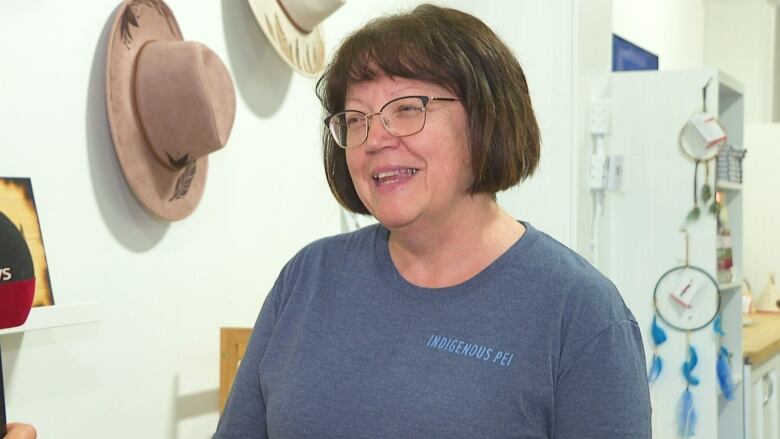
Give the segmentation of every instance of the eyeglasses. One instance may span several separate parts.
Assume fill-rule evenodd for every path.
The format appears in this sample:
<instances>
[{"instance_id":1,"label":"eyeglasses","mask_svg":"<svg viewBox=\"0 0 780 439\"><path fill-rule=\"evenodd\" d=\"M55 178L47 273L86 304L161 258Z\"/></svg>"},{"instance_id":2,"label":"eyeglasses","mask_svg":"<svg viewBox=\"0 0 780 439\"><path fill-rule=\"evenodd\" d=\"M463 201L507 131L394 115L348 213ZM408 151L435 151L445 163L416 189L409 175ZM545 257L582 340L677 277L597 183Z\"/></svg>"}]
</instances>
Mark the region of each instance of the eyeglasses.
<instances>
[{"instance_id":1,"label":"eyeglasses","mask_svg":"<svg viewBox=\"0 0 780 439\"><path fill-rule=\"evenodd\" d=\"M379 115L385 129L391 134L397 137L407 136L418 133L424 128L426 120L426 109L429 102L434 101L459 101L455 98L424 96L406 96L391 100L382 107L379 112L368 114L354 110L348 110L328 116L324 121L336 143L341 147L346 149L363 144L367 138L373 116Z\"/></svg>"}]
</instances>

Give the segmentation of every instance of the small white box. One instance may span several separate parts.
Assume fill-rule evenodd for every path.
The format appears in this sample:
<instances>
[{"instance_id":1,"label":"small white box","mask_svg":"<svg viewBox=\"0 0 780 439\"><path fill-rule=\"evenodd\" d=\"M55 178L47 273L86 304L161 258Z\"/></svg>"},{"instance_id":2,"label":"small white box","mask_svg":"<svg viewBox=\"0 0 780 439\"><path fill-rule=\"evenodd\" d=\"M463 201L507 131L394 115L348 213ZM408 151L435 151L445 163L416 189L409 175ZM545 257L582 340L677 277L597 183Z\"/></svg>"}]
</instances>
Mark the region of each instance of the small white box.
<instances>
[{"instance_id":1,"label":"small white box","mask_svg":"<svg viewBox=\"0 0 780 439\"><path fill-rule=\"evenodd\" d=\"M713 147L726 139L726 135L716 118L708 113L702 112L694 115L690 120L691 125L695 128L697 133L701 136L704 141L707 148Z\"/></svg>"}]
</instances>

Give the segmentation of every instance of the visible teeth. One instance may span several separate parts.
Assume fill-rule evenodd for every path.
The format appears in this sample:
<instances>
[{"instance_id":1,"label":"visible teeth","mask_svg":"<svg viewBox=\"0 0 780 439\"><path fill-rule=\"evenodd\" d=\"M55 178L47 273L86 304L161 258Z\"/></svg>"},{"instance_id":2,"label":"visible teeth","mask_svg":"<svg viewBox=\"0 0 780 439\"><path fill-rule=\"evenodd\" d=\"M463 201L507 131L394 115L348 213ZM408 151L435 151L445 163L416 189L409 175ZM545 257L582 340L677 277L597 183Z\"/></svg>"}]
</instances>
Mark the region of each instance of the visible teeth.
<instances>
[{"instance_id":1,"label":"visible teeth","mask_svg":"<svg viewBox=\"0 0 780 439\"><path fill-rule=\"evenodd\" d=\"M378 181L387 178L400 175L415 175L419 169L411 168L405 168L400 170L388 171L384 172L373 175L372 178Z\"/></svg>"}]
</instances>

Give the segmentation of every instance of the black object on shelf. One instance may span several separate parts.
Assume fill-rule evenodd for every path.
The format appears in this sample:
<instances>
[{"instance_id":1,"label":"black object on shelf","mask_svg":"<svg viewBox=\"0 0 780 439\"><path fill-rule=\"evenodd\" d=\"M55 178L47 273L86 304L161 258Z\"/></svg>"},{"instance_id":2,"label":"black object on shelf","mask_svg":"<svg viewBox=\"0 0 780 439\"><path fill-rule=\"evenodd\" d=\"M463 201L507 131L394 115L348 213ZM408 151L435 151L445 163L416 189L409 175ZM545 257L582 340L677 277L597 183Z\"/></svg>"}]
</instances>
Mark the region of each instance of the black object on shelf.
<instances>
[{"instance_id":1,"label":"black object on shelf","mask_svg":"<svg viewBox=\"0 0 780 439\"><path fill-rule=\"evenodd\" d=\"M717 162L717 176L718 180L727 181L738 183L742 183L742 163L746 153L746 149L730 144L724 144L719 150Z\"/></svg>"}]
</instances>

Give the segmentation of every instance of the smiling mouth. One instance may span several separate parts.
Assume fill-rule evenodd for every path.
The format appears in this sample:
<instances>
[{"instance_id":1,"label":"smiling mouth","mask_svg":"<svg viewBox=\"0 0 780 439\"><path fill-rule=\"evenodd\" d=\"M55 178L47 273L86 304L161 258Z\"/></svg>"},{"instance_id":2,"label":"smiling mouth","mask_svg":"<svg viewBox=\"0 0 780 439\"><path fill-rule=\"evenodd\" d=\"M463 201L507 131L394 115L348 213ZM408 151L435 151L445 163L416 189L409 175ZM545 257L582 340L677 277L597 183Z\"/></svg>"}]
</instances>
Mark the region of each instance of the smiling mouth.
<instances>
[{"instance_id":1,"label":"smiling mouth","mask_svg":"<svg viewBox=\"0 0 780 439\"><path fill-rule=\"evenodd\" d=\"M382 185L394 183L401 180L403 178L408 178L415 175L419 170L415 168L404 168L390 171L387 171L372 175L372 179L373 179L376 185L381 186Z\"/></svg>"}]
</instances>

